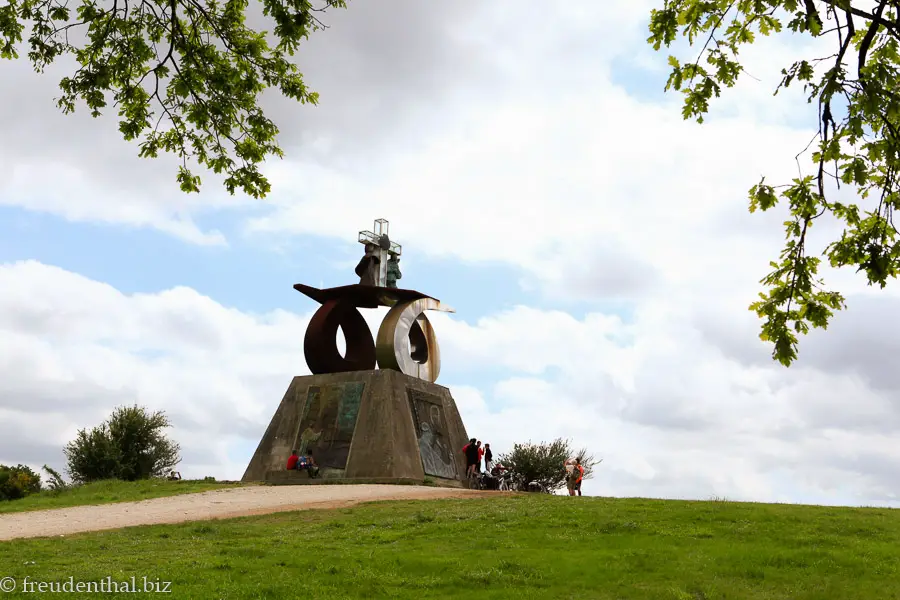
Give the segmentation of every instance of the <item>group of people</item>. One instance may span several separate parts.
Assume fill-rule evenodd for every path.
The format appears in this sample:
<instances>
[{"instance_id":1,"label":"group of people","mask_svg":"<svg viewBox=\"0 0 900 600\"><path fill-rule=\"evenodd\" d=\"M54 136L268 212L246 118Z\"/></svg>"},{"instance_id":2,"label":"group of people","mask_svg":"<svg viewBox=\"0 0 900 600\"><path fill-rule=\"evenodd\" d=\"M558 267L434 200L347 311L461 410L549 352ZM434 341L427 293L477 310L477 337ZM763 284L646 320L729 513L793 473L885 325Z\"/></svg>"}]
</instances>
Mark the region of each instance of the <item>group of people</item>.
<instances>
[{"instance_id":1,"label":"group of people","mask_svg":"<svg viewBox=\"0 0 900 600\"><path fill-rule=\"evenodd\" d=\"M483 472L491 473L494 469L493 453L488 443L483 444L475 438L471 438L467 444L461 449L466 459L466 478L477 476ZM567 488L570 496L582 496L581 488L585 470L579 458L569 458L564 463ZM307 471L310 477L316 477L319 471L312 454L309 449L305 455L300 455L299 450L293 450L287 461L286 470L292 470ZM170 475L170 479L174 478L174 470Z\"/></svg>"},{"instance_id":2,"label":"group of people","mask_svg":"<svg viewBox=\"0 0 900 600\"><path fill-rule=\"evenodd\" d=\"M316 477L319 471L319 467L316 464L311 450L307 450L306 454L301 456L298 450L293 450L287 461L286 469L290 470L307 471L310 478Z\"/></svg>"},{"instance_id":3,"label":"group of people","mask_svg":"<svg viewBox=\"0 0 900 600\"><path fill-rule=\"evenodd\" d=\"M475 438L471 438L468 443L463 447L462 452L465 455L467 464L466 473L467 478L482 472L482 458L484 461L484 470L489 473L493 470L493 455L490 448L490 444L486 443L482 447L482 442Z\"/></svg>"}]
</instances>

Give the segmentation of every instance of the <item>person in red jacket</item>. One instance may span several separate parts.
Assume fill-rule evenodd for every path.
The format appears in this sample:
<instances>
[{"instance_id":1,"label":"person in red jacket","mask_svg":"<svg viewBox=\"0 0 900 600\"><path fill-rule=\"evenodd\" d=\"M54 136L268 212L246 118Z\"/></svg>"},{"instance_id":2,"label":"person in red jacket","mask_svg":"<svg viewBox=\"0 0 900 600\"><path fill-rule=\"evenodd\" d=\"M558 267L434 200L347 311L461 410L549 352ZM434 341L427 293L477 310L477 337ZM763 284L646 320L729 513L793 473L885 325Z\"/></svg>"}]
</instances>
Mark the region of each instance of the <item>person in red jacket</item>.
<instances>
[{"instance_id":1,"label":"person in red jacket","mask_svg":"<svg viewBox=\"0 0 900 600\"><path fill-rule=\"evenodd\" d=\"M299 460L299 455L298 450L293 450L287 461L286 470L294 470L297 468L297 464Z\"/></svg>"},{"instance_id":2,"label":"person in red jacket","mask_svg":"<svg viewBox=\"0 0 900 600\"><path fill-rule=\"evenodd\" d=\"M466 461L467 465L466 470L466 478L470 477L476 470L479 460L478 448L476 444L476 440L473 438L463 447L462 452L466 457Z\"/></svg>"},{"instance_id":3,"label":"person in red jacket","mask_svg":"<svg viewBox=\"0 0 900 600\"><path fill-rule=\"evenodd\" d=\"M477 441L478 455L477 472L482 472L482 461L484 454L484 449L481 441Z\"/></svg>"}]
</instances>

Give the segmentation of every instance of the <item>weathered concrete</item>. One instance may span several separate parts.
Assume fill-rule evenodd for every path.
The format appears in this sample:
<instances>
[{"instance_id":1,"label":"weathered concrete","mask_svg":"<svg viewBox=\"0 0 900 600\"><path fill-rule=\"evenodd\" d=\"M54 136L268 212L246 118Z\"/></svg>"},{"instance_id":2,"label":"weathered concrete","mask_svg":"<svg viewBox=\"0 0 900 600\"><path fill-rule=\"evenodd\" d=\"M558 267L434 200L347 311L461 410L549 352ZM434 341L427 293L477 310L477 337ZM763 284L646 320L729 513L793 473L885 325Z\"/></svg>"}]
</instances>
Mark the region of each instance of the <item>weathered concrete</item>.
<instances>
[{"instance_id":1,"label":"weathered concrete","mask_svg":"<svg viewBox=\"0 0 900 600\"><path fill-rule=\"evenodd\" d=\"M454 400L447 388L391 370L373 370L294 377L245 472L242 481L267 481L277 484L372 480L413 481L421 482L428 478L441 485L464 479L465 461L460 451L468 437ZM306 450L306 446L312 448L314 458L322 469L322 479L310 480L303 475L288 474L284 467L292 449Z\"/></svg>"}]
</instances>

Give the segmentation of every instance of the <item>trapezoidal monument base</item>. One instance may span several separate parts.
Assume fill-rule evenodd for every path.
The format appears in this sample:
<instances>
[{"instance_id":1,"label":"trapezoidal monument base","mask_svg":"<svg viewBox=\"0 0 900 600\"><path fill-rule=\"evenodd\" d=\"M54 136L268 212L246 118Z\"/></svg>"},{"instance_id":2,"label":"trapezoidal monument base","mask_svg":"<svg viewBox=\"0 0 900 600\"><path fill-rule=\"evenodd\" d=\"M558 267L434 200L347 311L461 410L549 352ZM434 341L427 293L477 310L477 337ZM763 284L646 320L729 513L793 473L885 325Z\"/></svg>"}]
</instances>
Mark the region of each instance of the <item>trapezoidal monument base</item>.
<instances>
[{"instance_id":1,"label":"trapezoidal monument base","mask_svg":"<svg viewBox=\"0 0 900 600\"><path fill-rule=\"evenodd\" d=\"M454 400L448 388L386 369L294 377L242 478L243 482L297 483L334 482L422 482L427 478L444 485L461 485L465 475L465 461L460 452L468 437ZM287 460L294 449L304 453L310 449L321 472L317 479L309 479L305 472L285 470Z\"/></svg>"}]
</instances>

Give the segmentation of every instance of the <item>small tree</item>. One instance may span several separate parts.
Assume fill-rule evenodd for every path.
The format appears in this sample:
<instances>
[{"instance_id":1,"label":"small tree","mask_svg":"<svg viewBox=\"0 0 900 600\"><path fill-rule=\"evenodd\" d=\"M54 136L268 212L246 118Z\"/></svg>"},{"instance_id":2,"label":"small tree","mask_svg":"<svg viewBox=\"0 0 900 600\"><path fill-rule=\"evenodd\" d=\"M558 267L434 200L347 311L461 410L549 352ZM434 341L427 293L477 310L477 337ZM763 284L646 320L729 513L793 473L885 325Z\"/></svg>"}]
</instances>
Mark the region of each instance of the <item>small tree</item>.
<instances>
[{"instance_id":1,"label":"small tree","mask_svg":"<svg viewBox=\"0 0 900 600\"><path fill-rule=\"evenodd\" d=\"M40 476L27 466L20 464L14 467L4 465L0 465L0 500L15 500L40 491Z\"/></svg>"},{"instance_id":2,"label":"small tree","mask_svg":"<svg viewBox=\"0 0 900 600\"><path fill-rule=\"evenodd\" d=\"M142 406L116 408L108 420L91 430L79 429L76 439L69 443L64 450L68 463L67 471L75 483L83 483L105 479L119 479L130 481L164 475L170 469L180 462L179 445L165 438L162 430L170 426L169 420L161 410L151 414Z\"/></svg>"},{"instance_id":3,"label":"small tree","mask_svg":"<svg viewBox=\"0 0 900 600\"><path fill-rule=\"evenodd\" d=\"M76 439L68 444L64 450L67 460L67 471L74 482L83 483L105 479L114 479L119 477L118 462L118 450L114 447L106 424L105 423L89 431L82 429L77 432Z\"/></svg>"},{"instance_id":4,"label":"small tree","mask_svg":"<svg viewBox=\"0 0 900 600\"><path fill-rule=\"evenodd\" d=\"M47 473L48 477L46 488L49 492L58 493L64 491L70 487L68 483L63 478L61 474L54 469L45 464L42 469Z\"/></svg>"},{"instance_id":5,"label":"small tree","mask_svg":"<svg viewBox=\"0 0 900 600\"><path fill-rule=\"evenodd\" d=\"M555 491L565 485L566 473L564 464L567 459L574 457L579 459L585 470L584 478L588 478L592 475L593 469L599 462L584 449L575 451L567 439L558 438L549 443L542 442L538 444L530 442L514 445L512 452L499 456L499 461L505 466L528 482L536 481L549 491Z\"/></svg>"}]
</instances>

